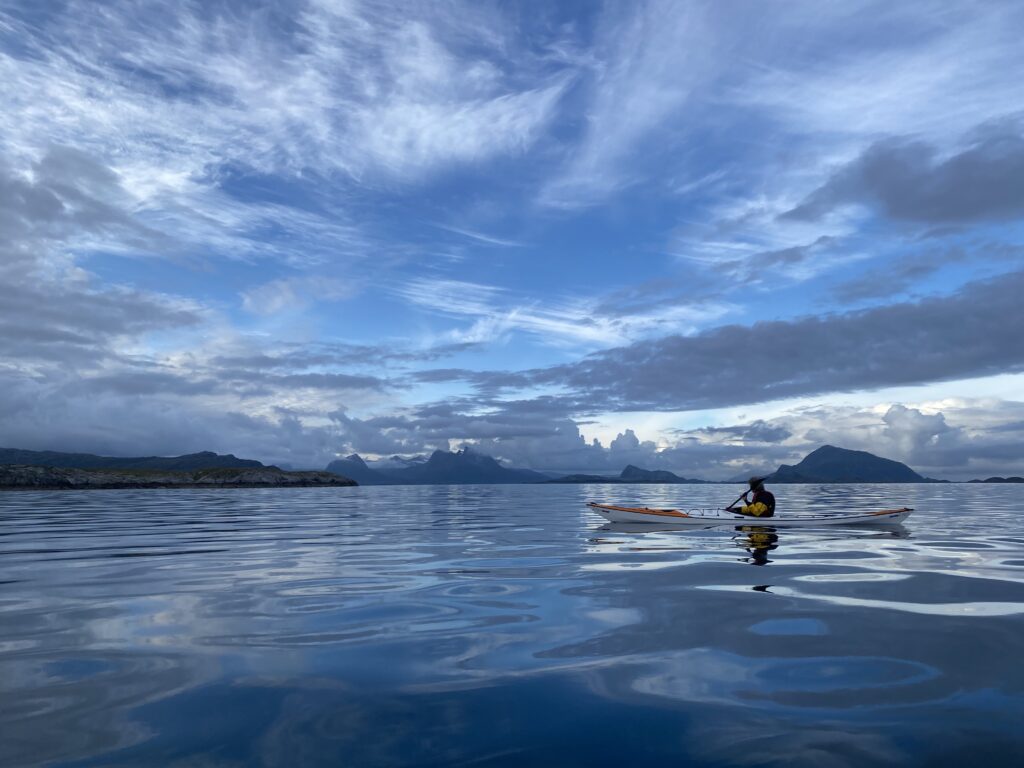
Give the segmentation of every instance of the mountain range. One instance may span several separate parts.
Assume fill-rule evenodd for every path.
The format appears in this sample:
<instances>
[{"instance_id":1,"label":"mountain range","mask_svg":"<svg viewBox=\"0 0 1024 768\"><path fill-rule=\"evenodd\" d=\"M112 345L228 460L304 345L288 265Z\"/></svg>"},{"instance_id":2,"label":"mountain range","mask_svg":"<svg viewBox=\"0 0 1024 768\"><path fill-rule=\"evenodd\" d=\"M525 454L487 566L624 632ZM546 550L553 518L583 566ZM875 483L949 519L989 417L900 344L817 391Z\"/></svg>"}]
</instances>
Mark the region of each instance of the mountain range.
<instances>
[{"instance_id":1,"label":"mountain range","mask_svg":"<svg viewBox=\"0 0 1024 768\"><path fill-rule=\"evenodd\" d=\"M382 463L382 467L370 467L357 453L334 461L327 465L327 470L354 479L362 485L409 484L415 485L436 484L449 484L534 483L549 480L548 476L532 470L504 467L495 458L464 448L456 452L436 450L427 460L405 460L404 465L395 457Z\"/></svg>"},{"instance_id":2,"label":"mountain range","mask_svg":"<svg viewBox=\"0 0 1024 768\"><path fill-rule=\"evenodd\" d=\"M70 453L51 451L35 451L18 449L0 448L0 465L25 465L64 468L91 469L192 471L200 470L230 468L258 468L266 466L257 460L241 459L232 454L222 455L207 451L174 457L112 457L81 453Z\"/></svg>"},{"instance_id":3,"label":"mountain range","mask_svg":"<svg viewBox=\"0 0 1024 768\"><path fill-rule=\"evenodd\" d=\"M426 484L578 483L667 484L700 483L709 481L686 478L666 470L650 470L628 464L618 476L577 474L554 478L533 470L509 467L492 457L467 448L454 452L436 450L429 456L393 457L369 462L355 454L330 462L327 471L355 480L361 485ZM905 464L866 452L824 445L809 454L796 465L782 465L767 477L768 483L905 483L942 482L923 477ZM0 465L23 465L100 470L137 470L192 471L216 469L264 468L262 462L207 451L173 457L113 457L90 454L0 448ZM1011 477L974 482L1020 482L1019 478Z\"/></svg>"}]
</instances>

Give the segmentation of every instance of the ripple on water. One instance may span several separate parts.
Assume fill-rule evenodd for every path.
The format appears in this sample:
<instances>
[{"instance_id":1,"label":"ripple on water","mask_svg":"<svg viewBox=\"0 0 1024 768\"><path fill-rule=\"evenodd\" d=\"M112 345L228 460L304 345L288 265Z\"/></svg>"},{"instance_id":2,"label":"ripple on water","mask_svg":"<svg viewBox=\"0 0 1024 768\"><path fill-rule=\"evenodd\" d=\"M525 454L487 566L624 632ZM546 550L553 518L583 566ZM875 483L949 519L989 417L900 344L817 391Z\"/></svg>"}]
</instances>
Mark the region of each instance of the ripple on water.
<instances>
[{"instance_id":1,"label":"ripple on water","mask_svg":"<svg viewBox=\"0 0 1024 768\"><path fill-rule=\"evenodd\" d=\"M615 529L582 505L605 494L648 506L714 506L723 500L721 486L534 486L0 494L0 732L0 765L92 760L96 764L297 764L408 765L419 752L439 763L494 759L513 741L538 765L572 754L589 763L630 760L649 748L659 761L732 764L760 755L768 762L803 753L829 757L832 765L923 764L935 755L933 733L966 734L1000 749L1023 748L1017 715L1024 710L1024 669L1005 661L1024 652L1020 615L1024 614L1024 526L1015 493L1002 487L928 486L780 487L776 496L786 512L910 505L918 510L902 529L782 530L774 531Z\"/></svg>"}]
</instances>

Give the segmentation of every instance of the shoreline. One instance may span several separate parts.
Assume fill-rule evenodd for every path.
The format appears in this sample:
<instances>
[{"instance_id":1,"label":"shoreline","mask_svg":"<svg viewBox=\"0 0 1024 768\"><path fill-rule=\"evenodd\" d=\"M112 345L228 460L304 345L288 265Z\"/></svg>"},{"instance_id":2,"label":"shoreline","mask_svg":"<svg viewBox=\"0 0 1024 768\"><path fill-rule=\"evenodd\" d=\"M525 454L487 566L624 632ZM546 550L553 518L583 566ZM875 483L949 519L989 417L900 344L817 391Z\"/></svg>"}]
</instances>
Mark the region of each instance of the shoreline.
<instances>
[{"instance_id":1,"label":"shoreline","mask_svg":"<svg viewBox=\"0 0 1024 768\"><path fill-rule=\"evenodd\" d=\"M351 487L359 485L355 480L324 471L285 471L276 467L242 468L224 468L190 471L136 470L60 468L30 465L0 465L0 491L146 489L179 489L335 487Z\"/></svg>"}]
</instances>

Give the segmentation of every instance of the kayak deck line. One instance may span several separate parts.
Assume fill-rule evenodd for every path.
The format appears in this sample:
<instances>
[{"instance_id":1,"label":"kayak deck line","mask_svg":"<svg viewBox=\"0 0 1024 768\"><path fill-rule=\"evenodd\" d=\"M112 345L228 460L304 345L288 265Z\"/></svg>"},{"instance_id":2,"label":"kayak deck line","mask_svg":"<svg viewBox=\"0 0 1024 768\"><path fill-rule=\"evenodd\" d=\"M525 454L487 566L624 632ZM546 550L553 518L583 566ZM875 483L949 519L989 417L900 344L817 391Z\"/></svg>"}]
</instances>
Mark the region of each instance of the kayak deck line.
<instances>
[{"instance_id":1,"label":"kayak deck line","mask_svg":"<svg viewBox=\"0 0 1024 768\"><path fill-rule=\"evenodd\" d=\"M795 527L823 525L892 524L901 522L913 512L912 508L887 509L876 511L842 515L760 517L732 514L694 514L676 509L663 509L644 507L629 507L588 501L587 506L611 522L669 523L676 525L719 525L752 524L770 527Z\"/></svg>"},{"instance_id":2,"label":"kayak deck line","mask_svg":"<svg viewBox=\"0 0 1024 768\"><path fill-rule=\"evenodd\" d=\"M594 502L589 502L587 506L596 508L629 513L637 513L677 517L693 517L687 513L674 509L658 509L645 507L639 508L602 504Z\"/></svg>"}]
</instances>

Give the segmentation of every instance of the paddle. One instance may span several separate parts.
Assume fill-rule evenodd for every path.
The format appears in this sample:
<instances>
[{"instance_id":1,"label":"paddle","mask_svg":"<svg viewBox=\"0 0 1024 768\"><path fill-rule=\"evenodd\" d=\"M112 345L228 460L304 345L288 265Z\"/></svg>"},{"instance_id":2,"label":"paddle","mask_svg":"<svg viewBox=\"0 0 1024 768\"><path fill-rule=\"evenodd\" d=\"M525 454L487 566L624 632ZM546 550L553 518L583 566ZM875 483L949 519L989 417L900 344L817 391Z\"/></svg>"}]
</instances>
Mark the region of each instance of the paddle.
<instances>
[{"instance_id":1,"label":"paddle","mask_svg":"<svg viewBox=\"0 0 1024 768\"><path fill-rule=\"evenodd\" d=\"M727 511L737 503L741 500L745 498L750 491L748 490L742 493L734 502L730 503L727 507L723 508L723 511Z\"/></svg>"}]
</instances>

